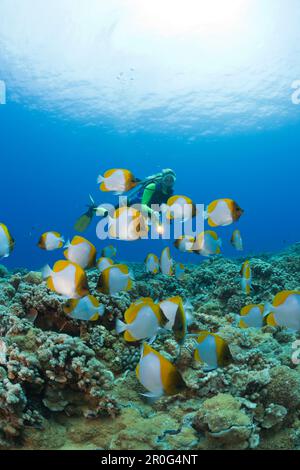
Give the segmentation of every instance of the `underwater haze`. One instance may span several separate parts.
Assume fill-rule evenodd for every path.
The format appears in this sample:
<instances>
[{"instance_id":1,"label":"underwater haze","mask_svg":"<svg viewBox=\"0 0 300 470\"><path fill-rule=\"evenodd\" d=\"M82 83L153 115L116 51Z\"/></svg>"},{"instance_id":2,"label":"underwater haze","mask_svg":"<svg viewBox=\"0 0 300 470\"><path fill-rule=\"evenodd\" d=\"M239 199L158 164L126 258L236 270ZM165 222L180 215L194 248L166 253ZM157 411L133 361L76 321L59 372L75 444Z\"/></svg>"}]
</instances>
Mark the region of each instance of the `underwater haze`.
<instances>
[{"instance_id":1,"label":"underwater haze","mask_svg":"<svg viewBox=\"0 0 300 470\"><path fill-rule=\"evenodd\" d=\"M175 193L188 195L197 203L206 205L214 199L226 197L235 199L245 211L239 227L243 234L246 253L277 250L299 240L298 196L300 107L292 103L292 84L300 78L299 30L300 10L297 1L232 1L226 12L223 6L214 16L212 2L200 2L195 18L188 9L182 13L182 2L151 2L152 8L146 2L90 1L88 12L81 1L54 1L46 6L38 1L2 0L0 8L0 78L6 84L6 104L0 106L2 195L1 217L9 226L16 240L15 252L7 262L8 266L41 267L47 259L35 245L41 233L54 229L72 238L74 222L89 202L90 193L99 204L105 200L96 183L97 175L109 168L128 168L140 179L169 167L177 173ZM137 244L117 243L121 259L142 261L150 250L160 251L164 241ZM233 231L224 229L224 252L230 256L235 254L226 241ZM88 234L92 241L97 243L94 223Z\"/></svg>"}]
</instances>

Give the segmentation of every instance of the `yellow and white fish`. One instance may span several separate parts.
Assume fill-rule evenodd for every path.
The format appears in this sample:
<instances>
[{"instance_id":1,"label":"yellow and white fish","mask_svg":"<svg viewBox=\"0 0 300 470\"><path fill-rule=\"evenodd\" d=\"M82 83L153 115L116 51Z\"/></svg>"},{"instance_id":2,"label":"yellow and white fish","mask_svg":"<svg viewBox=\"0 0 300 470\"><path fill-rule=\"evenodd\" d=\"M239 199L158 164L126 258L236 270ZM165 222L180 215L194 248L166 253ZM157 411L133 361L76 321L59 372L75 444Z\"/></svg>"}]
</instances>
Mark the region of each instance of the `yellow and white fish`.
<instances>
[{"instance_id":1,"label":"yellow and white fish","mask_svg":"<svg viewBox=\"0 0 300 470\"><path fill-rule=\"evenodd\" d=\"M58 294L71 299L75 299L83 297L89 294L88 281L84 270L78 265L66 260L62 260L55 263L53 270L48 266L45 267L42 272L43 276L47 283L47 287Z\"/></svg>"},{"instance_id":2,"label":"yellow and white fish","mask_svg":"<svg viewBox=\"0 0 300 470\"><path fill-rule=\"evenodd\" d=\"M100 190L104 192L113 192L122 193L128 191L136 186L137 182L135 178L132 173L128 170L124 169L110 169L105 172L103 176L99 176L97 181L100 185Z\"/></svg>"},{"instance_id":3,"label":"yellow and white fish","mask_svg":"<svg viewBox=\"0 0 300 470\"><path fill-rule=\"evenodd\" d=\"M195 343L195 349L194 356L195 360L205 365L205 371L213 370L217 368L226 366L230 363L232 358L229 347L226 341L218 335L207 331L201 331Z\"/></svg>"},{"instance_id":4,"label":"yellow and white fish","mask_svg":"<svg viewBox=\"0 0 300 470\"><path fill-rule=\"evenodd\" d=\"M49 251L53 251L62 248L64 244L64 239L61 235L60 233L52 231L51 231L43 233L40 238L38 243L38 247L44 250Z\"/></svg>"},{"instance_id":5,"label":"yellow and white fish","mask_svg":"<svg viewBox=\"0 0 300 470\"><path fill-rule=\"evenodd\" d=\"M106 268L113 265L114 263L115 262L111 259L106 257L101 257L97 262L96 264L99 271L99 272L103 272Z\"/></svg>"},{"instance_id":6,"label":"yellow and white fish","mask_svg":"<svg viewBox=\"0 0 300 470\"><path fill-rule=\"evenodd\" d=\"M113 217L109 217L109 233L110 237L120 240L127 241L134 241L146 236L148 232L149 228L145 216L139 211L132 207L122 206L115 211Z\"/></svg>"},{"instance_id":7,"label":"yellow and white fish","mask_svg":"<svg viewBox=\"0 0 300 470\"><path fill-rule=\"evenodd\" d=\"M146 339L150 339L153 341L157 335L160 328L164 326L166 320L158 304L156 304L150 299L144 298L139 301L132 304L126 311L124 316L125 320L125 323L120 320L117 320L116 325L116 332L119 334L124 332L124 339L128 342L133 342Z\"/></svg>"},{"instance_id":8,"label":"yellow and white fish","mask_svg":"<svg viewBox=\"0 0 300 470\"><path fill-rule=\"evenodd\" d=\"M95 246L86 239L80 236L75 236L72 241L67 243L66 246L67 249L64 252L64 256L70 261L80 266L84 269L89 268L95 266L96 260L96 250Z\"/></svg>"},{"instance_id":9,"label":"yellow and white fish","mask_svg":"<svg viewBox=\"0 0 300 470\"><path fill-rule=\"evenodd\" d=\"M235 230L232 235L231 239L231 243L234 248L238 251L243 251L243 243L240 231L239 230Z\"/></svg>"},{"instance_id":10,"label":"yellow and white fish","mask_svg":"<svg viewBox=\"0 0 300 470\"><path fill-rule=\"evenodd\" d=\"M205 231L197 235L193 249L197 253L203 256L207 256L220 254L221 250L222 243L215 231Z\"/></svg>"},{"instance_id":11,"label":"yellow and white fish","mask_svg":"<svg viewBox=\"0 0 300 470\"><path fill-rule=\"evenodd\" d=\"M241 317L239 322L239 326L242 328L248 328L250 327L255 328L259 328L263 327L265 323L264 316L264 305L260 304L257 305L251 304L242 308L241 312L240 313Z\"/></svg>"},{"instance_id":12,"label":"yellow and white fish","mask_svg":"<svg viewBox=\"0 0 300 470\"><path fill-rule=\"evenodd\" d=\"M181 263L176 263L174 268L174 272L176 279L181 280L185 279L184 278L185 272L185 268L183 264Z\"/></svg>"},{"instance_id":13,"label":"yellow and white fish","mask_svg":"<svg viewBox=\"0 0 300 470\"><path fill-rule=\"evenodd\" d=\"M122 264L115 264L105 269L100 275L97 286L97 290L105 294L114 295L122 291L127 291L131 289L133 284L132 280L133 278L132 274L130 273L127 266Z\"/></svg>"},{"instance_id":14,"label":"yellow and white fish","mask_svg":"<svg viewBox=\"0 0 300 470\"><path fill-rule=\"evenodd\" d=\"M0 223L0 259L8 257L11 253L13 251L15 242L8 229L6 225Z\"/></svg>"},{"instance_id":15,"label":"yellow and white fish","mask_svg":"<svg viewBox=\"0 0 300 470\"><path fill-rule=\"evenodd\" d=\"M238 205L236 202L231 199L219 199L210 203L206 209L205 216L208 220L208 224L212 227L222 226L226 226L238 221L244 212Z\"/></svg>"},{"instance_id":16,"label":"yellow and white fish","mask_svg":"<svg viewBox=\"0 0 300 470\"><path fill-rule=\"evenodd\" d=\"M251 291L252 283L252 277L250 263L248 260L244 262L241 269L241 277L242 275L241 284L242 290L244 294L249 295Z\"/></svg>"},{"instance_id":17,"label":"yellow and white fish","mask_svg":"<svg viewBox=\"0 0 300 470\"><path fill-rule=\"evenodd\" d=\"M164 327L165 329L173 331L176 341L181 344L184 342L187 332L187 326L189 322L189 318L187 317L187 313L185 310L186 306L188 312L189 304L185 306L182 299L179 295L165 300L159 303L160 308L168 321L167 322Z\"/></svg>"},{"instance_id":18,"label":"yellow and white fish","mask_svg":"<svg viewBox=\"0 0 300 470\"><path fill-rule=\"evenodd\" d=\"M300 331L300 291L282 291L276 295L274 299L272 304L265 304L264 314L268 325L285 327L291 330Z\"/></svg>"},{"instance_id":19,"label":"yellow and white fish","mask_svg":"<svg viewBox=\"0 0 300 470\"><path fill-rule=\"evenodd\" d=\"M174 275L173 274L173 265L174 263L171 257L169 247L165 247L167 248L163 249L161 254L160 261L160 269L162 273L162 274L170 276Z\"/></svg>"},{"instance_id":20,"label":"yellow and white fish","mask_svg":"<svg viewBox=\"0 0 300 470\"><path fill-rule=\"evenodd\" d=\"M183 253L188 252L193 252L194 243L195 241L195 237L185 235L179 238L180 239L175 240L174 245L179 251Z\"/></svg>"},{"instance_id":21,"label":"yellow and white fish","mask_svg":"<svg viewBox=\"0 0 300 470\"><path fill-rule=\"evenodd\" d=\"M192 200L188 197L180 195L175 195L170 197L165 205L162 206L162 210L166 213L166 218L170 220L176 220L185 221L190 219L196 215L196 207Z\"/></svg>"},{"instance_id":22,"label":"yellow and white fish","mask_svg":"<svg viewBox=\"0 0 300 470\"><path fill-rule=\"evenodd\" d=\"M64 307L64 312L71 318L76 320L89 321L98 321L99 317L103 315L105 310L105 306L99 303L95 297L91 295L88 295L80 299L72 299L68 300Z\"/></svg>"},{"instance_id":23,"label":"yellow and white fish","mask_svg":"<svg viewBox=\"0 0 300 470\"><path fill-rule=\"evenodd\" d=\"M154 254L151 253L150 255L149 253L145 260L145 268L147 273L157 274L159 272L159 268L160 266L158 257Z\"/></svg>"},{"instance_id":24,"label":"yellow and white fish","mask_svg":"<svg viewBox=\"0 0 300 470\"><path fill-rule=\"evenodd\" d=\"M114 258L115 257L117 253L117 249L112 245L108 245L102 249L102 257L110 258Z\"/></svg>"},{"instance_id":25,"label":"yellow and white fish","mask_svg":"<svg viewBox=\"0 0 300 470\"><path fill-rule=\"evenodd\" d=\"M146 343L143 343L141 358L136 368L136 375L139 381L148 391L148 392L142 395L152 398L158 398L164 395L174 395L181 392L185 389L186 385L181 375L175 366L169 361Z\"/></svg>"}]
</instances>

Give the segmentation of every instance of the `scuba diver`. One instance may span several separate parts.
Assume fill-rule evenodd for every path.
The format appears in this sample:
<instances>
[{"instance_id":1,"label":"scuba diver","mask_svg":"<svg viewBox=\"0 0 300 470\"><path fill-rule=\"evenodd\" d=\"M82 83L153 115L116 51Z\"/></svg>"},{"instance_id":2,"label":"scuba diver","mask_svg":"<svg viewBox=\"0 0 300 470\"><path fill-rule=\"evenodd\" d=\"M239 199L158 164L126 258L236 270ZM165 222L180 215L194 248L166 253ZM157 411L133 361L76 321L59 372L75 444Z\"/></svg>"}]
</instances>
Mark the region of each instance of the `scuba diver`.
<instances>
[{"instance_id":1,"label":"scuba diver","mask_svg":"<svg viewBox=\"0 0 300 470\"><path fill-rule=\"evenodd\" d=\"M176 173L171 169L165 169L160 173L148 177L142 181L137 180L136 186L126 193L121 195L127 197L127 205L132 206L136 204L141 204L142 208L149 216L153 216L159 222L159 213L155 211L151 208L151 205L159 205L166 203L170 197L174 194L174 185L176 181ZM108 210L101 206L97 206L90 195L91 203L88 207L88 209L77 221L74 227L75 231L82 233L88 229L95 215L102 217L106 217L108 214ZM118 204L115 208L116 210L119 206Z\"/></svg>"}]
</instances>

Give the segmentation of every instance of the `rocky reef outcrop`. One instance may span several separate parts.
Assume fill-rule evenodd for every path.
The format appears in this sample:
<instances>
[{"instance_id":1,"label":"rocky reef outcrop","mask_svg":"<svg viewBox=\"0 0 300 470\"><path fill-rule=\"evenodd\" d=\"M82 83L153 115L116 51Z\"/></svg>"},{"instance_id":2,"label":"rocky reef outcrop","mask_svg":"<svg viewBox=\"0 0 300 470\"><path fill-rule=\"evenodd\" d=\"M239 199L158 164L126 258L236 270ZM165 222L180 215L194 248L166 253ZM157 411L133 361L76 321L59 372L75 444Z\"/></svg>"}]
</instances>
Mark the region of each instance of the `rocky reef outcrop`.
<instances>
[{"instance_id":1,"label":"rocky reef outcrop","mask_svg":"<svg viewBox=\"0 0 300 470\"><path fill-rule=\"evenodd\" d=\"M221 257L206 260L196 265L187 265L184 279L180 281L172 277L145 274L143 265L134 263L130 266L135 275L135 286L130 292L111 297L96 292L97 272L92 269L88 274L91 291L105 306L105 315L94 323L79 322L66 317L61 298L48 290L42 281L40 273L21 270L12 273L0 266L0 449L259 449L300 449L300 366L292 361L293 345L300 335L281 328L265 326L260 329L242 329L238 327L238 314L245 304L269 302L281 290L300 290L300 244L278 254L263 254L250 257L253 277L253 289L249 296L243 295L238 280L242 259L228 259ZM229 343L232 360L228 366L208 372L193 359L191 337L180 349L171 334L158 337L153 346L178 367L187 385L182 393L169 397L165 396L154 402L148 402L141 394L142 390L134 371L140 356L140 344L126 344L114 329L116 319L121 318L132 301L147 296L161 300L176 295L189 299L194 309L193 320L189 328L191 334L204 329L218 334Z\"/></svg>"}]
</instances>

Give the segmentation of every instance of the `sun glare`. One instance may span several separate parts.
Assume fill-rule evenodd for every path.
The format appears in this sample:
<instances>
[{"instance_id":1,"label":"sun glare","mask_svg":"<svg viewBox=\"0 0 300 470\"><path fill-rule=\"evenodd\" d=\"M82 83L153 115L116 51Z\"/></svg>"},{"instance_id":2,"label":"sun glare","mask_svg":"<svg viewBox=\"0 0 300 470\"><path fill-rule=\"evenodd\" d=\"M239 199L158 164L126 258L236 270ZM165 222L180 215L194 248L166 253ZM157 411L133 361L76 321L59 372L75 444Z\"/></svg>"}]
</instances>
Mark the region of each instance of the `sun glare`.
<instances>
[{"instance_id":1,"label":"sun glare","mask_svg":"<svg viewBox=\"0 0 300 470\"><path fill-rule=\"evenodd\" d=\"M142 25L146 28L164 35L200 34L207 33L220 34L233 29L237 26L245 14L250 0L162 0L132 0L133 8Z\"/></svg>"}]
</instances>

